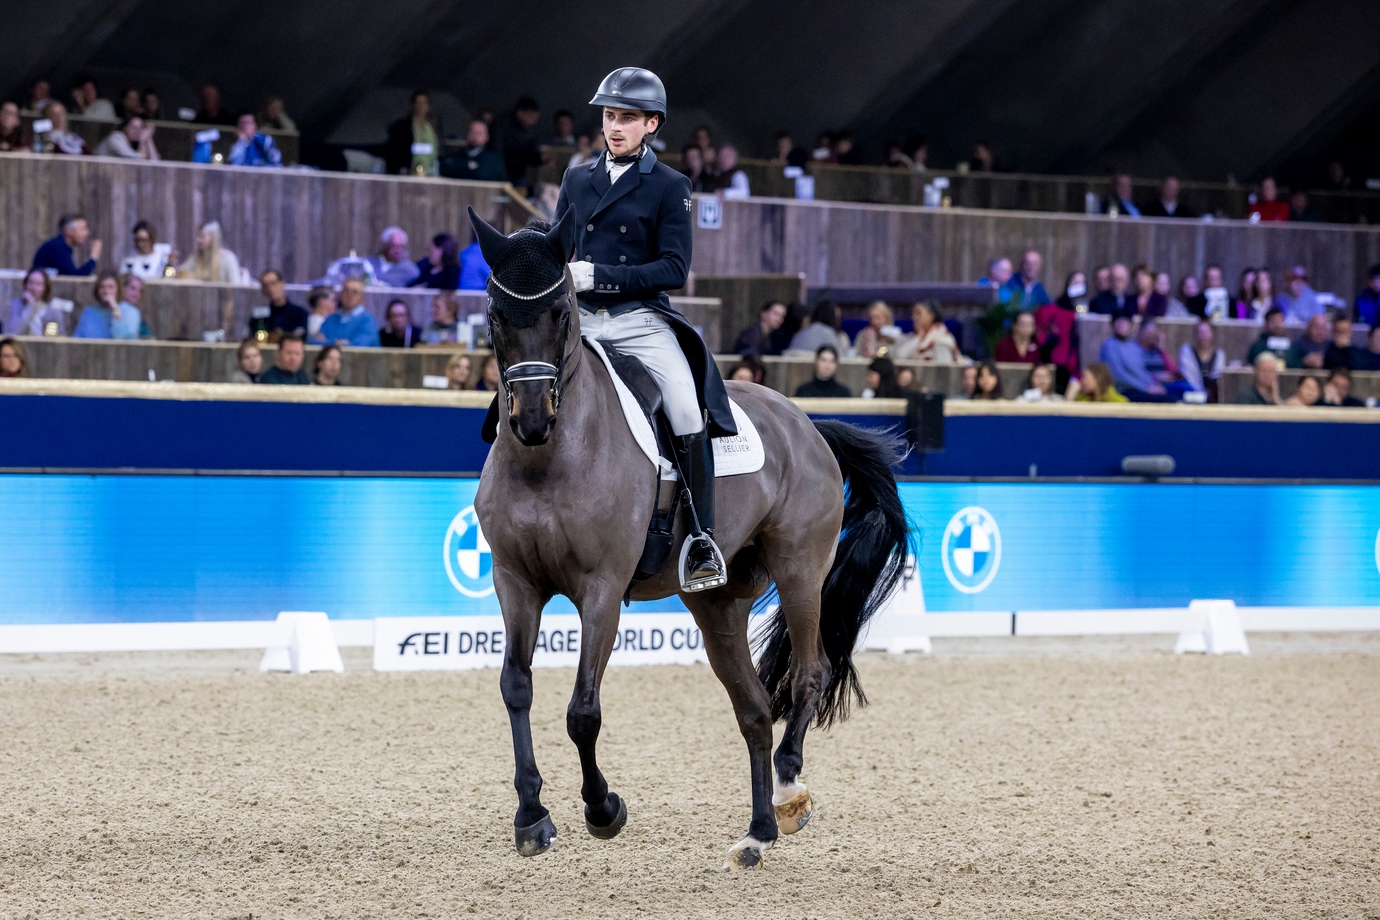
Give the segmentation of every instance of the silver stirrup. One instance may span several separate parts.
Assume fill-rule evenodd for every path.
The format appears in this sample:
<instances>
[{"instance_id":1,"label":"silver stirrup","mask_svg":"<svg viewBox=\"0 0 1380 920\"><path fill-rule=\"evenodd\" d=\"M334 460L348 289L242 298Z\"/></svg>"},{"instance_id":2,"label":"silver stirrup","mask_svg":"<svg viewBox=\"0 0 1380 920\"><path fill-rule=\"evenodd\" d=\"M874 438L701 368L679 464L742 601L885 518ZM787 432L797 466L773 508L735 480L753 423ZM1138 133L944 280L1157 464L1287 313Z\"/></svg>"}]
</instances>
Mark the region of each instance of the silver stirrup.
<instances>
[{"instance_id":1,"label":"silver stirrup","mask_svg":"<svg viewBox=\"0 0 1380 920\"><path fill-rule=\"evenodd\" d=\"M682 590L686 592L695 592L723 586L727 582L726 565L721 552L711 537L704 533L687 536L683 542L678 564L678 572ZM692 545L701 541L709 546L716 560L718 570L724 574L697 580L687 579L686 563Z\"/></svg>"}]
</instances>

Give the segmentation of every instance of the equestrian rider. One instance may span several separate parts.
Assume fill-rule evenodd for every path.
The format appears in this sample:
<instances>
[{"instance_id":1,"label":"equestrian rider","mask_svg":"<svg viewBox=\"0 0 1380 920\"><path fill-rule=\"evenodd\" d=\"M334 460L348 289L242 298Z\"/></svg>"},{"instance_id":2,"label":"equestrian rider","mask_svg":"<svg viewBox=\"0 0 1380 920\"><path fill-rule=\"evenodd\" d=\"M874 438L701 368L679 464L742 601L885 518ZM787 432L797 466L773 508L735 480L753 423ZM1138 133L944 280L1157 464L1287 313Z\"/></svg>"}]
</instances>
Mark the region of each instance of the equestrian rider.
<instances>
[{"instance_id":1,"label":"equestrian rider","mask_svg":"<svg viewBox=\"0 0 1380 920\"><path fill-rule=\"evenodd\" d=\"M693 504L692 535L680 573L682 589L689 591L715 587L726 582L725 562L712 539L714 524L714 464L710 438L737 434L722 378L706 345L684 316L672 308L666 292L684 287L692 256L691 185L687 177L661 163L647 143L666 124L666 93L660 78L646 69L629 67L616 70L604 78L590 104L601 107L606 151L599 159L566 170L556 211L557 220L573 208L576 220L576 247L570 267L581 315L582 335L605 341L640 360L657 382L674 439L677 464ZM693 539L695 517L706 538Z\"/></svg>"}]
</instances>

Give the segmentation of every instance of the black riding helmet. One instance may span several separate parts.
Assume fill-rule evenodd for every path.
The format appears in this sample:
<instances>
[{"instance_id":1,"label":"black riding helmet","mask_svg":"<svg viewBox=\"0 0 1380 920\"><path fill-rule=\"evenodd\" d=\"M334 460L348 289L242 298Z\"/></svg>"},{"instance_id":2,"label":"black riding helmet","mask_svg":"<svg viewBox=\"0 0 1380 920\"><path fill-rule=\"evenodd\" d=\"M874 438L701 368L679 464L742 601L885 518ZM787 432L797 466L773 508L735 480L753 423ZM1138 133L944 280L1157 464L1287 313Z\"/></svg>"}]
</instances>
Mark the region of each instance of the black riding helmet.
<instances>
[{"instance_id":1,"label":"black riding helmet","mask_svg":"<svg viewBox=\"0 0 1380 920\"><path fill-rule=\"evenodd\" d=\"M635 67L624 67L613 71L605 77L589 104L595 106L638 110L659 115L658 132L665 126L667 109L665 88L661 80L651 70Z\"/></svg>"}]
</instances>

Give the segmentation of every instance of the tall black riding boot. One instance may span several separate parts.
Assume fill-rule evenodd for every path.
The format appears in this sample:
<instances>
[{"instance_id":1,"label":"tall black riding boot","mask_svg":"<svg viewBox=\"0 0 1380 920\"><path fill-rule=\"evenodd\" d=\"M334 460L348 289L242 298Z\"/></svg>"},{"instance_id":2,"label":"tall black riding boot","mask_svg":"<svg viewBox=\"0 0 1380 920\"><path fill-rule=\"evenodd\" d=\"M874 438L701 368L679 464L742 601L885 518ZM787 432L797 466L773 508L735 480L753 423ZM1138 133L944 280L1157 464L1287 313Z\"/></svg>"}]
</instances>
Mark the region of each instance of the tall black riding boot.
<instances>
[{"instance_id":1,"label":"tall black riding boot","mask_svg":"<svg viewBox=\"0 0 1380 920\"><path fill-rule=\"evenodd\" d=\"M706 430L695 434L675 437L675 446L679 468L694 509L695 518L691 518L691 535L687 537L682 551L679 570L682 590L695 591L722 586L727 581L725 561L712 538L714 526L714 463L711 443ZM694 521L698 519L699 533L694 531Z\"/></svg>"}]
</instances>

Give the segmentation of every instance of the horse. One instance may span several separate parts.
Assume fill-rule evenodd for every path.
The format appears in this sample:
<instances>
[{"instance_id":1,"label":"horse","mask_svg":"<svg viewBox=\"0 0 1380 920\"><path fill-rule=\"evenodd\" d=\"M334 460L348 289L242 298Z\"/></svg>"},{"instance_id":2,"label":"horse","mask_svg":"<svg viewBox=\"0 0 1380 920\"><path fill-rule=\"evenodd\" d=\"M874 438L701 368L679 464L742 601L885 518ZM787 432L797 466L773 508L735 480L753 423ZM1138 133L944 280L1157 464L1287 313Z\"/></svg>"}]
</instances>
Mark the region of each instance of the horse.
<instances>
[{"instance_id":1,"label":"horse","mask_svg":"<svg viewBox=\"0 0 1380 920\"><path fill-rule=\"evenodd\" d=\"M635 444L608 369L580 338L580 318L567 265L574 247L571 212L553 226L537 221L506 237L469 210L485 261L491 266L489 321L492 346L501 370L497 437L484 464L474 506L491 551L493 580L507 635L499 686L511 723L518 805L514 821L515 848L522 857L547 852L558 832L539 796L543 785L531 739L532 661L543 607L555 594L565 595L579 610L582 637L575 685L567 710L567 730L580 755L585 824L593 837L611 840L627 824L627 808L600 771L595 752L601 726L600 684L619 630L620 600L654 600L679 593L701 632L709 665L726 689L749 751L753 813L745 836L729 849L726 869L756 868L780 836L805 828L815 806L801 779L804 735L812 722L823 728L848 716L850 703L867 704L851 657L862 628L898 584L910 545L910 532L892 471L898 453L891 438L835 421L812 422L794 403L766 387L729 381L728 394L752 420L765 446L766 462L759 472L718 478L716 539L728 563L729 581L722 587L682 594L674 563L631 588L659 489L659 473ZM779 604L755 635L760 660L754 665L748 620L755 604L773 588ZM773 724L785 719L784 737L772 758ZM683 513L674 530L676 547L687 535Z\"/></svg>"}]
</instances>

